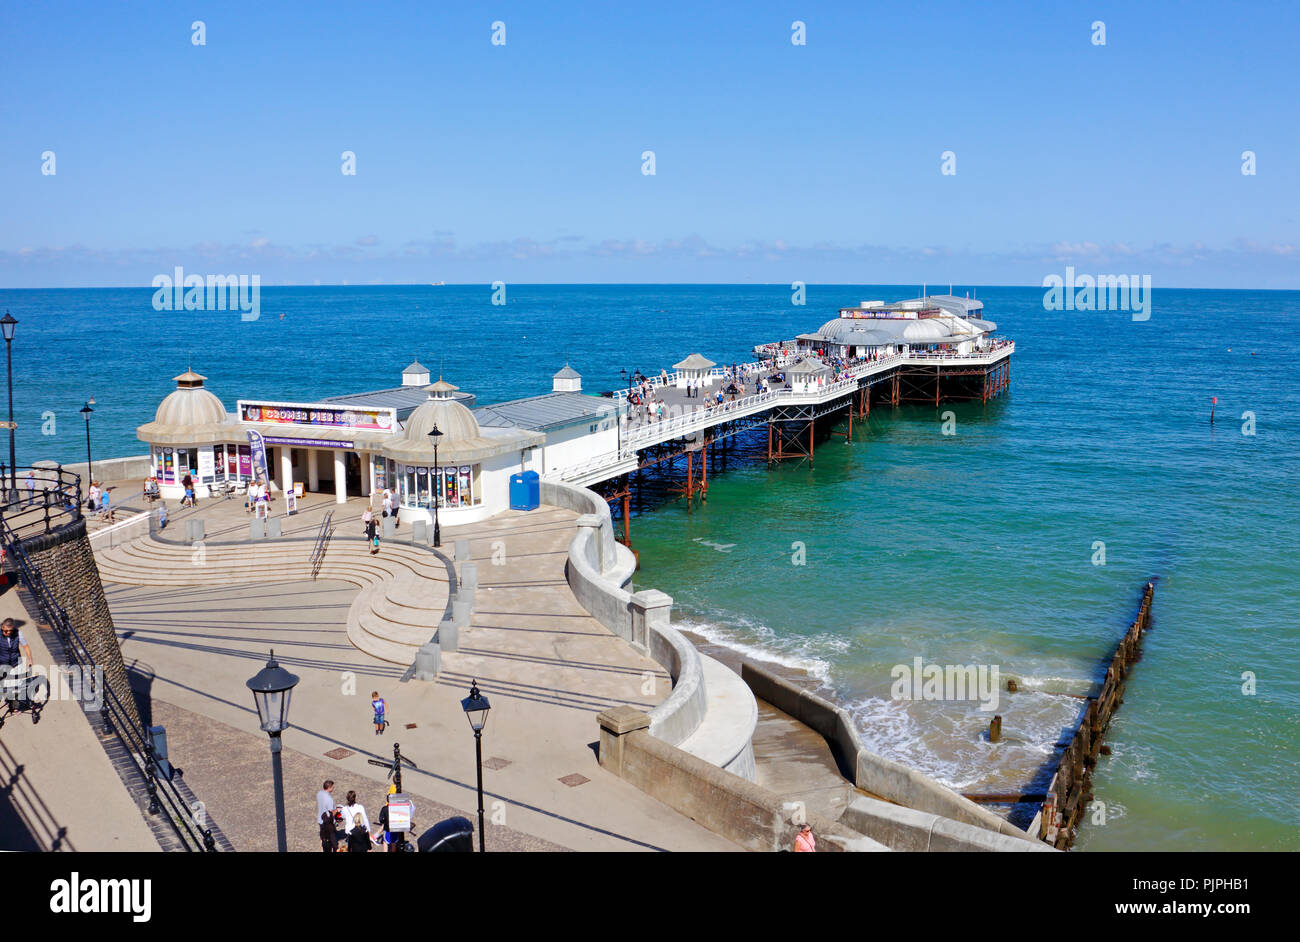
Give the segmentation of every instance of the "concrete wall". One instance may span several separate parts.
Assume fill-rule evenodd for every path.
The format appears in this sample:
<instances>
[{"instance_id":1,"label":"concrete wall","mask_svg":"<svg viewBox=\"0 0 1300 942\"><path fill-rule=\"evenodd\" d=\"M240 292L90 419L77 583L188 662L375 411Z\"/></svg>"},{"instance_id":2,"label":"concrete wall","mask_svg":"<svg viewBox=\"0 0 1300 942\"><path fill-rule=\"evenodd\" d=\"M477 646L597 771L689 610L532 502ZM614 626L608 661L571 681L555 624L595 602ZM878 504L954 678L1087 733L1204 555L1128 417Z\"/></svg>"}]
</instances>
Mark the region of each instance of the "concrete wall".
<instances>
[{"instance_id":1,"label":"concrete wall","mask_svg":"<svg viewBox=\"0 0 1300 942\"><path fill-rule=\"evenodd\" d=\"M579 513L578 532L570 546L566 573L567 581L579 603L604 626L642 650L665 669L673 680L673 692L651 712L651 733L675 745L683 741L700 726L707 708L707 696L698 651L670 624L671 598L659 592L631 594L626 589L635 570L635 560L630 551L616 541L608 504L589 489L554 481L541 481L541 502Z\"/></svg>"},{"instance_id":2,"label":"concrete wall","mask_svg":"<svg viewBox=\"0 0 1300 942\"><path fill-rule=\"evenodd\" d=\"M149 475L153 466L149 454L92 461L95 479L105 482L135 481L138 490L142 490L144 481ZM62 465L64 470L82 476L83 495L90 482L86 480L87 464L83 462ZM53 461L37 461L33 466L54 468L58 464Z\"/></svg>"},{"instance_id":3,"label":"concrete wall","mask_svg":"<svg viewBox=\"0 0 1300 942\"><path fill-rule=\"evenodd\" d=\"M791 849L800 825L790 819L792 812L775 793L687 753L648 733L649 716L626 706L600 714L600 765L672 808L748 850L772 852ZM819 851L884 851L888 848L831 819L812 812L806 819L813 829Z\"/></svg>"},{"instance_id":4,"label":"concrete wall","mask_svg":"<svg viewBox=\"0 0 1300 942\"><path fill-rule=\"evenodd\" d=\"M780 677L746 662L742 666L742 677L757 697L797 719L826 738L843 774L858 787L908 808L977 826L1037 844L1036 839L993 813L919 772L868 751L863 745L854 723L846 711Z\"/></svg>"},{"instance_id":5,"label":"concrete wall","mask_svg":"<svg viewBox=\"0 0 1300 942\"><path fill-rule=\"evenodd\" d=\"M849 805L840 819L843 824L869 836L896 851L915 852L1033 852L1056 853L1053 848L1039 841L1025 841L1009 834L1003 834L978 826L955 821L933 813L919 811L864 796L856 796Z\"/></svg>"},{"instance_id":6,"label":"concrete wall","mask_svg":"<svg viewBox=\"0 0 1300 942\"><path fill-rule=\"evenodd\" d=\"M68 614L73 627L97 665L103 669L106 682L133 723L137 734L141 733L142 725L130 687L114 625L86 529L85 520L80 518L50 533L21 541L24 548L57 602ZM30 612L33 617L39 617L39 612ZM30 624L26 630L35 630Z\"/></svg>"}]
</instances>

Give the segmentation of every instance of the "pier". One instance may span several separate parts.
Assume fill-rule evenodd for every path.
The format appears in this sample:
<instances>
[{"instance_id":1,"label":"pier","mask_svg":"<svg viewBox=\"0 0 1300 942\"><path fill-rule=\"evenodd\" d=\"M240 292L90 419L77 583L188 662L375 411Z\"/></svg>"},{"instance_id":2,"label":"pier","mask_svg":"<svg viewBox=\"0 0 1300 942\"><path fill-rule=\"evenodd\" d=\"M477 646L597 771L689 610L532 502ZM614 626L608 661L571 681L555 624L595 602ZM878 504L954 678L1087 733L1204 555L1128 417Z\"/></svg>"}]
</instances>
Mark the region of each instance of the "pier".
<instances>
[{"instance_id":1,"label":"pier","mask_svg":"<svg viewBox=\"0 0 1300 942\"><path fill-rule=\"evenodd\" d=\"M557 477L564 482L596 488L613 504L621 504L622 542L629 545L630 503L637 472L684 458L685 482L676 489L689 500L708 496L710 452L741 433L766 426L768 461L814 460L818 435L837 423L848 422L844 437L851 437L853 421L868 419L873 405L895 407L904 403L940 404L955 401L990 401L1009 389L1014 341L996 340L985 349L960 352L911 351L880 354L830 361L788 344L769 344L754 348L768 358L727 367L662 372L640 384L610 394L619 403L620 425L618 448L563 470ZM631 403L638 390L655 398L655 407ZM699 383L693 396L687 396L691 383Z\"/></svg>"}]
</instances>

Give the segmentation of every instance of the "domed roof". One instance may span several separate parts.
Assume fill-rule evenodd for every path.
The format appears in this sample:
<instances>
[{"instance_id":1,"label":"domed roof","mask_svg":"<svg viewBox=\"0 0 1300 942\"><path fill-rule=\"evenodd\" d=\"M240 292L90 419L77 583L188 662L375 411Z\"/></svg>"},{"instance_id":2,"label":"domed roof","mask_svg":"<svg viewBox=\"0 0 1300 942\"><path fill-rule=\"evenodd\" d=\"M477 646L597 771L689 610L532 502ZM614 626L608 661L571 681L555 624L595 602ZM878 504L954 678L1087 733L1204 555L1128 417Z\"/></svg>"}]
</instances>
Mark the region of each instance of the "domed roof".
<instances>
[{"instance_id":1,"label":"domed roof","mask_svg":"<svg viewBox=\"0 0 1300 942\"><path fill-rule=\"evenodd\" d=\"M179 387L162 400L156 412L155 422L164 426L194 426L225 423L227 416L225 407L217 396L201 386L206 377L189 370L174 378Z\"/></svg>"},{"instance_id":2,"label":"domed roof","mask_svg":"<svg viewBox=\"0 0 1300 942\"><path fill-rule=\"evenodd\" d=\"M431 445L429 434L435 426L442 434L438 441L440 447L478 438L480 434L479 424L469 409L451 397L458 388L441 380L425 388L430 397L412 412L405 424L404 435L407 441L427 447Z\"/></svg>"}]
</instances>

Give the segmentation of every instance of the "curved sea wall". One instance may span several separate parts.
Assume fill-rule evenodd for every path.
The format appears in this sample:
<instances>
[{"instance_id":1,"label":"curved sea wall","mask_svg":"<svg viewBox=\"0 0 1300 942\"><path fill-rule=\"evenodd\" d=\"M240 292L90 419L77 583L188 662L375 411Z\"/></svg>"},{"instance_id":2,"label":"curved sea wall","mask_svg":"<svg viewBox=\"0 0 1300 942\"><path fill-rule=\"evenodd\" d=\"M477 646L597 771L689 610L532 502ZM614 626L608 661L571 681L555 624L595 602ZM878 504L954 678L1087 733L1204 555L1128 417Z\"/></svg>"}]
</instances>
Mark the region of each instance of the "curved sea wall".
<instances>
[{"instance_id":1,"label":"curved sea wall","mask_svg":"<svg viewBox=\"0 0 1300 942\"><path fill-rule=\"evenodd\" d=\"M673 745L678 745L698 730L708 708L701 657L692 644L670 625L672 598L658 590L647 590L634 593L627 591L637 564L631 551L616 541L608 504L590 489L558 482L542 481L540 501L578 513L578 533L570 544L566 572L567 581L580 604L599 622L660 664L674 681L671 695L650 712L650 734Z\"/></svg>"}]
</instances>

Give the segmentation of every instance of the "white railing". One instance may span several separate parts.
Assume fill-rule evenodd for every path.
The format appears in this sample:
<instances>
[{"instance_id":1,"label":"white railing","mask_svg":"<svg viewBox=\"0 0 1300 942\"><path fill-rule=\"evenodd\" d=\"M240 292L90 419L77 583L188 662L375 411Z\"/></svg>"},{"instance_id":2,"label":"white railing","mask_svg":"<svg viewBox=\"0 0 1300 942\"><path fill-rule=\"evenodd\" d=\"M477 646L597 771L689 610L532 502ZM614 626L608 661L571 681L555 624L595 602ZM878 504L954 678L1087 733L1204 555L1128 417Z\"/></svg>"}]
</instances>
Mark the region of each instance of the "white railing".
<instances>
[{"instance_id":1,"label":"white railing","mask_svg":"<svg viewBox=\"0 0 1300 942\"><path fill-rule=\"evenodd\" d=\"M931 360L980 360L1014 351L1014 342L1004 341L988 349L967 354L895 353L853 365L843 371L848 377L805 390L788 388L770 389L738 399L696 407L661 420L650 415L630 423L623 416L621 430L621 451L605 453L563 470L558 475L561 481L573 481L633 459L639 450L652 444L692 435L719 422L749 416L781 404L820 404L855 389L863 377L907 362ZM777 367L784 367L795 356L780 358ZM652 386L665 385L662 377L654 377ZM713 375L726 375L730 369L716 369ZM682 405L665 406L671 412L678 412ZM768 362L742 365L763 368ZM675 380L676 374L669 374L669 385ZM762 372L760 382L768 378Z\"/></svg>"},{"instance_id":2,"label":"white railing","mask_svg":"<svg viewBox=\"0 0 1300 942\"><path fill-rule=\"evenodd\" d=\"M645 384L635 384L630 391L635 392L639 386L646 385L653 389L675 386L681 374L678 370L671 373L648 376ZM770 367L771 359L738 364L736 369L742 374L753 371L762 372ZM709 372L709 377L721 379L731 377L732 367L714 367ZM796 353L777 358L777 368L784 367L797 358ZM613 391L613 398L624 401L629 395L629 389Z\"/></svg>"}]
</instances>

